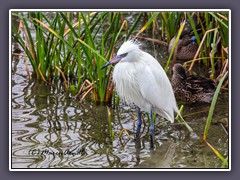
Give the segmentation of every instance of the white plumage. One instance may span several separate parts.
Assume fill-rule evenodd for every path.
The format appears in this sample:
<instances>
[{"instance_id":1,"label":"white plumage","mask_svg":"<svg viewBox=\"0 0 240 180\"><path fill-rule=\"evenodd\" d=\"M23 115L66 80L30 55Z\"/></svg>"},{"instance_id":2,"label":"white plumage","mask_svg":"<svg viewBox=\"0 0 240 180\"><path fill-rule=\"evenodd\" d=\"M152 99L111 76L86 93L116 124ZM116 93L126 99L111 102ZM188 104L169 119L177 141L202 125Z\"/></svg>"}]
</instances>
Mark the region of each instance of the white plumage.
<instances>
[{"instance_id":1,"label":"white plumage","mask_svg":"<svg viewBox=\"0 0 240 180\"><path fill-rule=\"evenodd\" d=\"M149 129L151 140L151 148L155 147L153 146L154 137L154 123L152 115L153 111L168 120L174 123L174 111L179 114L179 111L177 107L175 98L171 84L166 74L161 66L156 59L149 54L139 49L139 44L131 40L123 43L118 51L116 56L110 61L103 66L102 69L112 64L119 63L114 67L113 76L113 81L114 81L116 90L119 96L128 103L134 103L137 107L138 115L136 135L137 138L140 137L140 131L142 122L141 117L140 111L141 109L150 113L150 125Z\"/></svg>"},{"instance_id":2,"label":"white plumage","mask_svg":"<svg viewBox=\"0 0 240 180\"><path fill-rule=\"evenodd\" d=\"M128 103L133 103L140 108L145 111L150 112L152 108L152 111L156 113L170 121L174 123L174 111L178 114L178 109L176 105L176 100L172 88L171 84L165 72L161 66L156 59L149 54L139 49L139 44L132 41L125 41L122 45L118 51L116 56L127 53L126 57L122 58L114 68L113 75L113 80L115 84L116 90L120 97Z\"/></svg>"}]
</instances>

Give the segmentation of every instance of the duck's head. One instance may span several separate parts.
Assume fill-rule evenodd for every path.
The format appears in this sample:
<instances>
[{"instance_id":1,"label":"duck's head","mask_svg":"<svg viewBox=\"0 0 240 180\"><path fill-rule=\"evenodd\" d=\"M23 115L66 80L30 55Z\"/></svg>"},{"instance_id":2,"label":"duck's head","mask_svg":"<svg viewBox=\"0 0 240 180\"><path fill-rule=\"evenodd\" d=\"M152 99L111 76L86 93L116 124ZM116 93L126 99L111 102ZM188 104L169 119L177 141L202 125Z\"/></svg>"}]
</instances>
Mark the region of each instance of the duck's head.
<instances>
[{"instance_id":1,"label":"duck's head","mask_svg":"<svg viewBox=\"0 0 240 180\"><path fill-rule=\"evenodd\" d=\"M173 70L173 76L178 78L185 79L186 79L187 75L186 77L186 73L185 69L181 64L177 63L175 65L174 63Z\"/></svg>"}]
</instances>

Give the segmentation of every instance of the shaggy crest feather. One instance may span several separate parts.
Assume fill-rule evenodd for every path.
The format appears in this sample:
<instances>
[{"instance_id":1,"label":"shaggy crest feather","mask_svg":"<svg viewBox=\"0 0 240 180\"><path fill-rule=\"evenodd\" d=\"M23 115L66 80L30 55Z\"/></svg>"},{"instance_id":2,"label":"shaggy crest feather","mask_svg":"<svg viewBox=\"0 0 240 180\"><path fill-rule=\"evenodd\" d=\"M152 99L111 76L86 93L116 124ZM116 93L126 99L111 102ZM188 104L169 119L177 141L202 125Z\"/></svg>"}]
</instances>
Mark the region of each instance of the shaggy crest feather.
<instances>
[{"instance_id":1,"label":"shaggy crest feather","mask_svg":"<svg viewBox=\"0 0 240 180\"><path fill-rule=\"evenodd\" d=\"M130 40L127 41L123 43L117 53L117 55L123 54L140 48L138 47L141 45L138 41L130 39Z\"/></svg>"}]
</instances>

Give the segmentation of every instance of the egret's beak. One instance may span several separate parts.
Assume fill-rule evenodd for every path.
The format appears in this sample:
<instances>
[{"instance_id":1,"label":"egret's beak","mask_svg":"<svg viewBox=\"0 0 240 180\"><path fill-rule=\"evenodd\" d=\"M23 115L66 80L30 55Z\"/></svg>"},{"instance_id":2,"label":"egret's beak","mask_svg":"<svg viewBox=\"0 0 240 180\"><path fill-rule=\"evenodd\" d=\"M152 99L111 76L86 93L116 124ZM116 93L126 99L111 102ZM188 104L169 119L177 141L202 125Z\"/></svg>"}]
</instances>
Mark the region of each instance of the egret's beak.
<instances>
[{"instance_id":1,"label":"egret's beak","mask_svg":"<svg viewBox=\"0 0 240 180\"><path fill-rule=\"evenodd\" d=\"M110 61L105 64L101 69L101 70L112 64L118 63L122 58L121 56L117 56L115 57Z\"/></svg>"}]
</instances>

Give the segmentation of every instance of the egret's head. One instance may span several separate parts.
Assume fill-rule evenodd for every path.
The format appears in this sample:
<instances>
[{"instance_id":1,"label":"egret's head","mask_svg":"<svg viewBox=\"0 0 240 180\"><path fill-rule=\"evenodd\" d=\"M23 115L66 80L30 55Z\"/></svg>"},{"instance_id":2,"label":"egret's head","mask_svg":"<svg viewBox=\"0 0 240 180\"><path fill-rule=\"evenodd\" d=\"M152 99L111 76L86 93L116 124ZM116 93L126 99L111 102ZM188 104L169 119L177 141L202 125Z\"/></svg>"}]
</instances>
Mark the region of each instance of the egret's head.
<instances>
[{"instance_id":1,"label":"egret's head","mask_svg":"<svg viewBox=\"0 0 240 180\"><path fill-rule=\"evenodd\" d=\"M112 64L118 63L120 61L131 61L129 60L133 59L134 52L139 49L140 44L137 42L133 40L129 40L125 42L124 42L119 49L116 56L110 61L104 65L101 69L102 69Z\"/></svg>"},{"instance_id":2,"label":"egret's head","mask_svg":"<svg viewBox=\"0 0 240 180\"><path fill-rule=\"evenodd\" d=\"M185 69L181 64L177 63L175 65L174 63L173 70L173 74L174 76L179 77L182 79L186 79L186 73Z\"/></svg>"}]
</instances>

